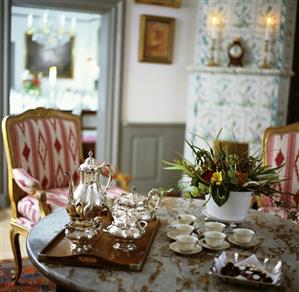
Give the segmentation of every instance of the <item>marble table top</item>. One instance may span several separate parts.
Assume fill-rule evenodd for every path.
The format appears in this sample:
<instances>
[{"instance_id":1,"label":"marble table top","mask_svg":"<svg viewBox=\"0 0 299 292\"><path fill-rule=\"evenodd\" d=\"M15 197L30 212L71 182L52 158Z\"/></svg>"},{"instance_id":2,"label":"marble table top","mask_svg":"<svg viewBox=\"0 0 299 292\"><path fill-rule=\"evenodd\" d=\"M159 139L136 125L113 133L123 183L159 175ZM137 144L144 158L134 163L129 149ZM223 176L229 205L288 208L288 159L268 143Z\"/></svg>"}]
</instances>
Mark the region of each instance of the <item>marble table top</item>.
<instances>
[{"instance_id":1,"label":"marble table top","mask_svg":"<svg viewBox=\"0 0 299 292\"><path fill-rule=\"evenodd\" d=\"M198 200L189 201L179 198L165 197L158 212L161 224L145 264L141 272L130 272L92 268L67 266L60 264L51 264L38 261L37 255L45 246L64 226L69 220L65 210L56 211L38 222L30 232L27 242L28 255L35 266L48 277L60 285L73 291L195 291L251 291L254 289L224 283L208 275L209 269L217 253L205 250L197 254L184 256L175 253L168 248L171 240L167 238L166 234L169 229L169 225L179 213L189 213L197 216L199 225L204 224L204 217L201 213L202 201ZM245 222L238 224L238 226L253 229L259 237L264 237L263 242L253 251L257 256L273 258L278 258L283 262L284 285L284 291L299 291L299 225L284 220L278 217L253 210L250 210ZM244 252L244 250L231 246L229 250ZM230 230L229 226L226 231Z\"/></svg>"}]
</instances>

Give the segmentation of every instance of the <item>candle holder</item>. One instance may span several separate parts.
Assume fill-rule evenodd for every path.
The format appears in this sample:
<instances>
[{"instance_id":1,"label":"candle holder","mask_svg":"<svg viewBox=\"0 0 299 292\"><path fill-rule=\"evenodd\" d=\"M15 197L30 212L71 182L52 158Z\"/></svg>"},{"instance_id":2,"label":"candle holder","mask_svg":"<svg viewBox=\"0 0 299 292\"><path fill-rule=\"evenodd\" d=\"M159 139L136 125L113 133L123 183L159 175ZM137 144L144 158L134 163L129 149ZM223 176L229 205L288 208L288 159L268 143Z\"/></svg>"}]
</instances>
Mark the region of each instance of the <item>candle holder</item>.
<instances>
[{"instance_id":1,"label":"candle holder","mask_svg":"<svg viewBox=\"0 0 299 292\"><path fill-rule=\"evenodd\" d=\"M269 40L265 40L264 43L264 53L263 62L260 66L261 69L270 69L271 67L272 66L268 63L269 47Z\"/></svg>"},{"instance_id":2,"label":"candle holder","mask_svg":"<svg viewBox=\"0 0 299 292\"><path fill-rule=\"evenodd\" d=\"M210 58L208 64L209 67L218 66L218 65L215 60L215 55L216 43L216 39L214 38L212 38L212 40L210 52Z\"/></svg>"}]
</instances>

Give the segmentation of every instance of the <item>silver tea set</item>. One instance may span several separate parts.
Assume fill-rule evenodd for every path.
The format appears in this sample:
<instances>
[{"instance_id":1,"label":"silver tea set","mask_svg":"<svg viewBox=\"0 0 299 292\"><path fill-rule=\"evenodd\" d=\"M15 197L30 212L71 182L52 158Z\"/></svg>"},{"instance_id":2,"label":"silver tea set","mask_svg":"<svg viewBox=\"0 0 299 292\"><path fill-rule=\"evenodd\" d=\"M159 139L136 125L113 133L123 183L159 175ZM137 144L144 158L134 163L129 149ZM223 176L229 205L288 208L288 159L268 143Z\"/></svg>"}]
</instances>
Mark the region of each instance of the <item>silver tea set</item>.
<instances>
[{"instance_id":1,"label":"silver tea set","mask_svg":"<svg viewBox=\"0 0 299 292\"><path fill-rule=\"evenodd\" d=\"M128 251L132 251L137 248L133 241L141 238L145 233L148 222L156 218L156 211L161 199L161 194L159 190L153 188L146 196L136 193L134 186L130 193L124 193L117 198L113 199L106 195L111 183L113 170L109 163L100 163L93 158L93 153L89 151L89 156L79 168L80 174L80 180L78 185L75 189L72 179L67 172L69 182L68 203L66 210L71 220L65 227L65 236L72 241L72 252L77 253L89 252L93 247L93 241L101 232L105 232L117 241L112 247L117 250ZM105 228L101 216L105 210L109 215L112 220L111 224ZM107 183L102 188L103 173L108 173Z\"/></svg>"}]
</instances>

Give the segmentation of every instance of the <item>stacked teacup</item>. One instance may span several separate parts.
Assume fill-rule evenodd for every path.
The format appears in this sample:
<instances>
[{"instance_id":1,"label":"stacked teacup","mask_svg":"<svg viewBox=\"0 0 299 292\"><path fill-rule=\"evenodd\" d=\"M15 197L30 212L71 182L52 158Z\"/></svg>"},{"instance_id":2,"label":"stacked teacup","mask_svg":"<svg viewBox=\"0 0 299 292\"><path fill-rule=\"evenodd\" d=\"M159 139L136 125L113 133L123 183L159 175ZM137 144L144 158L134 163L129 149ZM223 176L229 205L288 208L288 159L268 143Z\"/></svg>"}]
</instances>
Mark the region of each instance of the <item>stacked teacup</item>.
<instances>
[{"instance_id":1,"label":"stacked teacup","mask_svg":"<svg viewBox=\"0 0 299 292\"><path fill-rule=\"evenodd\" d=\"M186 214L180 214L176 216L177 220L178 223L173 225L174 229L183 234L176 236L175 241L176 239L177 247L183 252L189 252L193 250L196 245L198 241L198 238L193 235L192 234L194 230L194 227L189 224L193 224L196 220L196 218L194 215Z\"/></svg>"},{"instance_id":2,"label":"stacked teacup","mask_svg":"<svg viewBox=\"0 0 299 292\"><path fill-rule=\"evenodd\" d=\"M224 227L225 229L225 224L218 222L206 222L205 224L206 232L204 232L204 237L205 243L209 246L213 248L217 248L222 246L226 237L225 233L223 233Z\"/></svg>"}]
</instances>

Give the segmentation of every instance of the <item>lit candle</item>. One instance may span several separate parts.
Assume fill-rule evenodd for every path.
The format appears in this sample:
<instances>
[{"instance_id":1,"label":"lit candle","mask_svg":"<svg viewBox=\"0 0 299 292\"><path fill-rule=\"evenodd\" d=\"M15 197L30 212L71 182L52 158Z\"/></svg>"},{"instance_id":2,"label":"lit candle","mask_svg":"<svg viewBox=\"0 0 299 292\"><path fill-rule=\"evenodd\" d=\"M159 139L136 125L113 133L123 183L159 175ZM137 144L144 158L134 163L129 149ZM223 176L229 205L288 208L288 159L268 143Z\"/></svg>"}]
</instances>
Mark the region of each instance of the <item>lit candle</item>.
<instances>
[{"instance_id":1,"label":"lit candle","mask_svg":"<svg viewBox=\"0 0 299 292\"><path fill-rule=\"evenodd\" d=\"M268 41L270 37L271 20L271 18L269 15L266 20L265 35L265 41Z\"/></svg>"},{"instance_id":2,"label":"lit candle","mask_svg":"<svg viewBox=\"0 0 299 292\"><path fill-rule=\"evenodd\" d=\"M65 14L61 15L60 20L60 27L63 29L65 25L65 15L63 15Z\"/></svg>"},{"instance_id":3,"label":"lit candle","mask_svg":"<svg viewBox=\"0 0 299 292\"><path fill-rule=\"evenodd\" d=\"M57 67L55 66L51 66L49 69L49 86L51 87L55 87L57 78Z\"/></svg>"},{"instance_id":4,"label":"lit candle","mask_svg":"<svg viewBox=\"0 0 299 292\"><path fill-rule=\"evenodd\" d=\"M30 30L32 28L33 24L33 15L31 14L29 14L27 18L27 28Z\"/></svg>"},{"instance_id":5,"label":"lit candle","mask_svg":"<svg viewBox=\"0 0 299 292\"><path fill-rule=\"evenodd\" d=\"M213 16L212 19L211 31L211 35L212 39L216 39L217 35L217 30L218 20L216 16Z\"/></svg>"},{"instance_id":6,"label":"lit candle","mask_svg":"<svg viewBox=\"0 0 299 292\"><path fill-rule=\"evenodd\" d=\"M76 30L76 17L72 17L71 22L71 32L73 32L73 34Z\"/></svg>"},{"instance_id":7,"label":"lit candle","mask_svg":"<svg viewBox=\"0 0 299 292\"><path fill-rule=\"evenodd\" d=\"M46 9L46 11L43 15L42 22L43 26L47 26L48 22L48 12Z\"/></svg>"}]
</instances>

